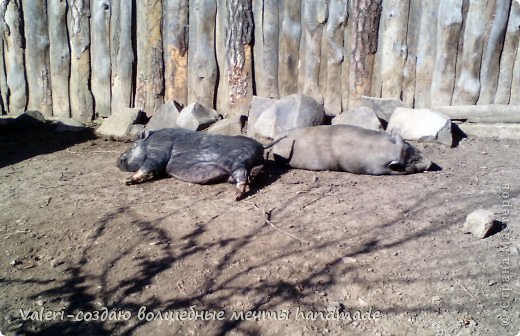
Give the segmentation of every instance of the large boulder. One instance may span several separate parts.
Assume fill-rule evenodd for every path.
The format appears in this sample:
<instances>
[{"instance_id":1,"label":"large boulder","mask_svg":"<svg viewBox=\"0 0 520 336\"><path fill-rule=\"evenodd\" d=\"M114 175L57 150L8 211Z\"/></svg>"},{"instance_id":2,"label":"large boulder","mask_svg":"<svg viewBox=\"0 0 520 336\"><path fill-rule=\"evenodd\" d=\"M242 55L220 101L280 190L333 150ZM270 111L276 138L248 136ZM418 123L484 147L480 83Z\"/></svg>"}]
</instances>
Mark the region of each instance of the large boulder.
<instances>
[{"instance_id":1,"label":"large boulder","mask_svg":"<svg viewBox=\"0 0 520 336\"><path fill-rule=\"evenodd\" d=\"M396 108L389 121L386 131L391 134L399 134L406 140L429 141L435 141L444 144L448 146L452 146L453 141L451 129L451 120L447 117L437 112L432 111L428 109L420 109Z\"/></svg>"},{"instance_id":2,"label":"large boulder","mask_svg":"<svg viewBox=\"0 0 520 336\"><path fill-rule=\"evenodd\" d=\"M362 96L361 101L363 105L372 109L375 113L379 119L389 122L390 119L394 111L399 107L409 107L399 99L391 98L378 98L374 97Z\"/></svg>"},{"instance_id":3,"label":"large boulder","mask_svg":"<svg viewBox=\"0 0 520 336\"><path fill-rule=\"evenodd\" d=\"M146 129L151 131L156 130L167 128L174 128L179 127L177 123L178 118L180 113L181 105L174 101L169 101L160 106L153 114L146 126Z\"/></svg>"},{"instance_id":4,"label":"large boulder","mask_svg":"<svg viewBox=\"0 0 520 336\"><path fill-rule=\"evenodd\" d=\"M208 133L213 134L229 135L231 136L243 134L241 133L245 123L246 117L242 115L237 115L229 118L223 119L218 121L214 124L209 127L207 131Z\"/></svg>"},{"instance_id":5,"label":"large boulder","mask_svg":"<svg viewBox=\"0 0 520 336\"><path fill-rule=\"evenodd\" d=\"M185 128L197 131L206 129L207 128L218 120L220 119L220 115L214 110L206 107L196 102L195 102L183 108L177 119L177 123L179 127Z\"/></svg>"},{"instance_id":6,"label":"large boulder","mask_svg":"<svg viewBox=\"0 0 520 336\"><path fill-rule=\"evenodd\" d=\"M380 131L383 129L381 124L378 118L375 113L371 108L367 107L360 107L350 110L339 115L332 119L332 125L343 124L356 126L371 130Z\"/></svg>"},{"instance_id":7,"label":"large boulder","mask_svg":"<svg viewBox=\"0 0 520 336\"><path fill-rule=\"evenodd\" d=\"M119 138L127 137L128 132L131 127L140 117L141 113L139 109L131 108L124 108L115 112L109 117L105 119L100 127L95 132L103 136L110 136L114 137Z\"/></svg>"},{"instance_id":8,"label":"large boulder","mask_svg":"<svg viewBox=\"0 0 520 336\"><path fill-rule=\"evenodd\" d=\"M291 129L302 127L307 127L321 125L325 118L325 114L323 106L311 97L303 94L294 94L278 100L260 97L253 97L249 113L248 126L248 135L253 137L276 138Z\"/></svg>"}]
</instances>

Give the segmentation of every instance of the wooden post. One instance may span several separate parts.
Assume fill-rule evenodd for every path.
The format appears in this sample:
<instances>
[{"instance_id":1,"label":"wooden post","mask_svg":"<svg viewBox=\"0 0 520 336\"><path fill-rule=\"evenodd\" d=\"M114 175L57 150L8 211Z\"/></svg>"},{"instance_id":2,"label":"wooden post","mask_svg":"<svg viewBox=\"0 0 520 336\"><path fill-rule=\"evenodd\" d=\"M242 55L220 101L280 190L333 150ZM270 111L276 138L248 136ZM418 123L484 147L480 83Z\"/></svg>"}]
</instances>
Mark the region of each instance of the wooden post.
<instances>
[{"instance_id":1,"label":"wooden post","mask_svg":"<svg viewBox=\"0 0 520 336\"><path fill-rule=\"evenodd\" d=\"M520 92L520 43L518 43L517 46L516 54L513 67L513 74L511 86L511 93L509 104L514 105L520 105L520 95L516 94L512 94L515 93Z\"/></svg>"},{"instance_id":2,"label":"wooden post","mask_svg":"<svg viewBox=\"0 0 520 336\"><path fill-rule=\"evenodd\" d=\"M215 0L191 0L189 8L189 19L190 23L189 28L188 77L188 104L194 101L196 101L205 106L210 108L214 106L214 102L218 70L215 55L215 21L217 13L217 6Z\"/></svg>"},{"instance_id":3,"label":"wooden post","mask_svg":"<svg viewBox=\"0 0 520 336\"><path fill-rule=\"evenodd\" d=\"M256 87L256 94L263 97L279 98L278 79L278 67L279 61L278 57L279 49L279 19L278 0L253 0L253 11L255 28L254 31L255 35L254 52L254 72Z\"/></svg>"},{"instance_id":4,"label":"wooden post","mask_svg":"<svg viewBox=\"0 0 520 336\"><path fill-rule=\"evenodd\" d=\"M481 86L479 100L478 98L477 104L491 104L494 100L497 89L499 70L500 57L503 47L511 0L497 0L496 6L489 36L484 45L480 75Z\"/></svg>"},{"instance_id":5,"label":"wooden post","mask_svg":"<svg viewBox=\"0 0 520 336\"><path fill-rule=\"evenodd\" d=\"M134 51L132 45L132 33L133 27L132 23L133 1L121 0L112 0L112 12L110 24L111 45L110 45L112 69L111 74L112 93L111 100L111 113L115 113L129 107L133 106L135 83L133 74L134 62Z\"/></svg>"},{"instance_id":6,"label":"wooden post","mask_svg":"<svg viewBox=\"0 0 520 336\"><path fill-rule=\"evenodd\" d=\"M462 46L462 52L459 52L459 56L457 62L457 69L459 69L457 76L456 84L453 96L453 105L464 105L475 104L478 98L480 89L480 82L479 75L482 56L482 51L485 28L486 10L487 0L470 0L464 30Z\"/></svg>"},{"instance_id":7,"label":"wooden post","mask_svg":"<svg viewBox=\"0 0 520 336\"><path fill-rule=\"evenodd\" d=\"M148 115L152 115L155 111L163 102L164 93L163 76L164 72L163 61L161 29L162 21L162 4L160 0L145 0L141 1L137 1L137 71L136 88L135 107L141 109Z\"/></svg>"},{"instance_id":8,"label":"wooden post","mask_svg":"<svg viewBox=\"0 0 520 336\"><path fill-rule=\"evenodd\" d=\"M430 92L435 64L435 59L437 40L437 33L438 1L425 1L422 5L418 43L419 46L417 51L416 74L415 103L415 107L423 107L431 105L431 97Z\"/></svg>"},{"instance_id":9,"label":"wooden post","mask_svg":"<svg viewBox=\"0 0 520 336\"><path fill-rule=\"evenodd\" d=\"M508 104L512 95L511 87L513 78L514 71L515 54L517 57L517 50L520 39L520 2L513 1L511 5L508 24L500 64L498 84L496 95L494 102L496 104ZM514 96L518 96L518 91L512 91L515 92ZM520 71L517 67L516 72ZM520 76L517 72L517 77Z\"/></svg>"},{"instance_id":10,"label":"wooden post","mask_svg":"<svg viewBox=\"0 0 520 336\"><path fill-rule=\"evenodd\" d=\"M70 68L71 64L69 43L67 35L67 3L63 0L48 0L47 6L49 29L49 34L50 48L49 52L52 102L53 115L65 118L70 117L69 84Z\"/></svg>"},{"instance_id":11,"label":"wooden post","mask_svg":"<svg viewBox=\"0 0 520 336\"><path fill-rule=\"evenodd\" d=\"M381 96L387 98L396 98L400 99L403 87L403 71L404 65L407 55L407 46L406 42L407 32L407 26L409 14L409 2L401 0L383 0L383 10L381 16L381 21L378 52L375 61L381 64L381 80L382 84L381 91Z\"/></svg>"},{"instance_id":12,"label":"wooden post","mask_svg":"<svg viewBox=\"0 0 520 336\"><path fill-rule=\"evenodd\" d=\"M457 55L457 50L456 46L458 45L462 22L462 6L463 0L440 0L437 29L437 43L435 65L431 85L431 100L435 99L435 103L439 105L451 105L455 83L455 70Z\"/></svg>"},{"instance_id":13,"label":"wooden post","mask_svg":"<svg viewBox=\"0 0 520 336\"><path fill-rule=\"evenodd\" d=\"M407 34L406 38L407 50L407 54L403 69L403 78L402 101L407 105L411 107L415 105L416 68L418 50L420 47L418 44L422 2L421 0L410 0L410 4L409 13Z\"/></svg>"},{"instance_id":14,"label":"wooden post","mask_svg":"<svg viewBox=\"0 0 520 336\"><path fill-rule=\"evenodd\" d=\"M349 64L348 105L343 104L348 109L356 107L360 104L360 98L364 95L370 95L375 53L377 49L378 39L378 30L380 17L382 8L381 4L381 0L352 0L350 9L351 13L349 20L350 41L344 41L350 44Z\"/></svg>"},{"instance_id":15,"label":"wooden post","mask_svg":"<svg viewBox=\"0 0 520 336\"><path fill-rule=\"evenodd\" d=\"M68 27L71 49L71 57L70 92L71 117L82 122L88 122L92 120L93 116L93 98L90 89L90 76L91 72L90 63L90 26L89 21L90 11L89 0L68 0Z\"/></svg>"},{"instance_id":16,"label":"wooden post","mask_svg":"<svg viewBox=\"0 0 520 336\"><path fill-rule=\"evenodd\" d=\"M3 0L2 7L7 3L5 15L2 19L4 28L3 33L5 56L5 61L8 92L7 98L9 107L9 114L18 115L25 111L27 102L26 89L25 65L24 60L24 46L23 34L21 5L19 0Z\"/></svg>"},{"instance_id":17,"label":"wooden post","mask_svg":"<svg viewBox=\"0 0 520 336\"><path fill-rule=\"evenodd\" d=\"M327 19L327 5L325 1L321 0L303 0L302 7L302 33L300 45L300 63L298 77L298 83L299 91L312 97L319 102L323 104L323 97L321 94L319 86L321 49L321 41L323 33L323 26Z\"/></svg>"},{"instance_id":18,"label":"wooden post","mask_svg":"<svg viewBox=\"0 0 520 336\"><path fill-rule=\"evenodd\" d=\"M0 88L1 114L8 114L8 102L7 98L8 94L8 90L6 72L6 65L4 57L4 42L6 33L5 29L8 29L7 25L5 22L5 15L7 8L7 1L0 1Z\"/></svg>"},{"instance_id":19,"label":"wooden post","mask_svg":"<svg viewBox=\"0 0 520 336\"><path fill-rule=\"evenodd\" d=\"M92 91L95 103L95 112L97 117L108 117L111 113L111 73L110 50L110 28L111 4L109 0L91 0L91 8L92 12L91 23L91 39L92 43L91 50L92 80Z\"/></svg>"},{"instance_id":20,"label":"wooden post","mask_svg":"<svg viewBox=\"0 0 520 336\"><path fill-rule=\"evenodd\" d=\"M189 29L188 22L188 0L163 0L163 42L165 75L165 101L173 100L185 105L187 104L188 84L187 86L188 70L188 33Z\"/></svg>"},{"instance_id":21,"label":"wooden post","mask_svg":"<svg viewBox=\"0 0 520 336\"><path fill-rule=\"evenodd\" d=\"M278 76L280 96L290 95L298 92L298 82L294 79L298 78L299 50L300 46L301 24L301 0L286 0L280 2L281 26L279 38L279 59Z\"/></svg>"},{"instance_id":22,"label":"wooden post","mask_svg":"<svg viewBox=\"0 0 520 336\"><path fill-rule=\"evenodd\" d=\"M324 107L327 114L332 115L336 115L342 113L342 63L344 59L343 47L344 43L344 32L348 16L348 1L340 0L331 0L329 7L329 16L324 35L325 40L322 60L325 64L325 82L319 83L324 93Z\"/></svg>"},{"instance_id":23,"label":"wooden post","mask_svg":"<svg viewBox=\"0 0 520 336\"><path fill-rule=\"evenodd\" d=\"M253 30L253 21L251 0L227 0L228 24L228 28L226 34L226 60L224 70L226 82L222 84L228 87L229 97L228 95L229 108L221 112L227 117L240 114L247 115L252 95L252 52Z\"/></svg>"},{"instance_id":24,"label":"wooden post","mask_svg":"<svg viewBox=\"0 0 520 336\"><path fill-rule=\"evenodd\" d=\"M46 0L35 1L31 0L22 0L24 23L24 28L26 43L25 59L28 87L29 91L28 98L28 109L33 110L37 110L48 116L52 116L52 107L51 84L49 58L49 39L48 34L47 7Z\"/></svg>"}]
</instances>

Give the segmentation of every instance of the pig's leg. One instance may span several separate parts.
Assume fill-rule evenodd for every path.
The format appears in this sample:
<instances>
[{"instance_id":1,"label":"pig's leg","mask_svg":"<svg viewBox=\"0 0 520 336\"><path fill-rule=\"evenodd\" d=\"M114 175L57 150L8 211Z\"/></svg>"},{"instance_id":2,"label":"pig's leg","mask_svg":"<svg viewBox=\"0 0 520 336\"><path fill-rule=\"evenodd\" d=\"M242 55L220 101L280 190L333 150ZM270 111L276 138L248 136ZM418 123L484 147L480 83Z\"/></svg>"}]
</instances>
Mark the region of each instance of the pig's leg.
<instances>
[{"instance_id":1,"label":"pig's leg","mask_svg":"<svg viewBox=\"0 0 520 336\"><path fill-rule=\"evenodd\" d=\"M143 165L139 168L137 172L127 179L126 185L130 185L142 183L147 181L153 178L157 175L160 170L160 168L157 163L153 160L146 160Z\"/></svg>"},{"instance_id":2,"label":"pig's leg","mask_svg":"<svg viewBox=\"0 0 520 336\"><path fill-rule=\"evenodd\" d=\"M239 166L234 168L231 173L230 179L232 178L233 180L236 184L237 191L236 195L236 199L238 200L242 198L246 191L247 184L248 178L248 172L246 168L242 166Z\"/></svg>"}]
</instances>

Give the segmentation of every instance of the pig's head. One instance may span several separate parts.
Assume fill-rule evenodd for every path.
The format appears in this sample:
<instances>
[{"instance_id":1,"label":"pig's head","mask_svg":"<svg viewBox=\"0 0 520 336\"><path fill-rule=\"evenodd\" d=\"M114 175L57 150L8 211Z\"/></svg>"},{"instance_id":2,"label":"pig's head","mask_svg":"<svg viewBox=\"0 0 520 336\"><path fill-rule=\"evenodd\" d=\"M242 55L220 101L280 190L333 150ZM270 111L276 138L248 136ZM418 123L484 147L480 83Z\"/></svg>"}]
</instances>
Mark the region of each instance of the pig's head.
<instances>
[{"instance_id":1,"label":"pig's head","mask_svg":"<svg viewBox=\"0 0 520 336\"><path fill-rule=\"evenodd\" d=\"M397 174L410 174L422 172L427 171L432 164L431 160L430 160L421 152L416 148L408 143L403 141L402 137L398 135L395 135L396 145L401 148L400 152L402 156L397 160L395 160L389 163L389 168Z\"/></svg>"},{"instance_id":2,"label":"pig's head","mask_svg":"<svg viewBox=\"0 0 520 336\"><path fill-rule=\"evenodd\" d=\"M124 171L136 172L144 163L146 159L147 155L146 150L146 143L145 141L149 134L148 132L144 132L139 135L139 139L135 141L130 148L119 157L116 164L118 168Z\"/></svg>"}]
</instances>

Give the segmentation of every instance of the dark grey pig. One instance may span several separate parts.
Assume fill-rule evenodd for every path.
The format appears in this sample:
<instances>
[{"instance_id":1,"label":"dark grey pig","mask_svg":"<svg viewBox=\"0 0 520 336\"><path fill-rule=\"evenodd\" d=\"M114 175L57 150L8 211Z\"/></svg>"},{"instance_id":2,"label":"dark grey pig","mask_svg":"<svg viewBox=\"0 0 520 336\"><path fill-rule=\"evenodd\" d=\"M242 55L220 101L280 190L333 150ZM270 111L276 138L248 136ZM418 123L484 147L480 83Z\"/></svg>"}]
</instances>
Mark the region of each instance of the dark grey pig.
<instances>
[{"instance_id":1,"label":"dark grey pig","mask_svg":"<svg viewBox=\"0 0 520 336\"><path fill-rule=\"evenodd\" d=\"M417 149L404 141L399 135L392 136L385 133L348 125L333 125L331 126L320 126L295 129L289 132L287 137L274 146L272 152L276 161L287 163L290 167L311 170L327 170L344 171L358 174L381 175L408 174L426 171L432 162Z\"/></svg>"},{"instance_id":2,"label":"dark grey pig","mask_svg":"<svg viewBox=\"0 0 520 336\"><path fill-rule=\"evenodd\" d=\"M127 184L141 183L163 173L184 181L201 184L207 184L221 182L227 179L231 183L236 183L238 200L245 192L251 171L255 172L260 170L263 164L264 147L258 141L242 136L235 136L215 135L179 128L174 128L142 133L141 137L133 144L131 148L121 155L117 162L117 167L124 171L137 172L127 180Z\"/></svg>"}]
</instances>

